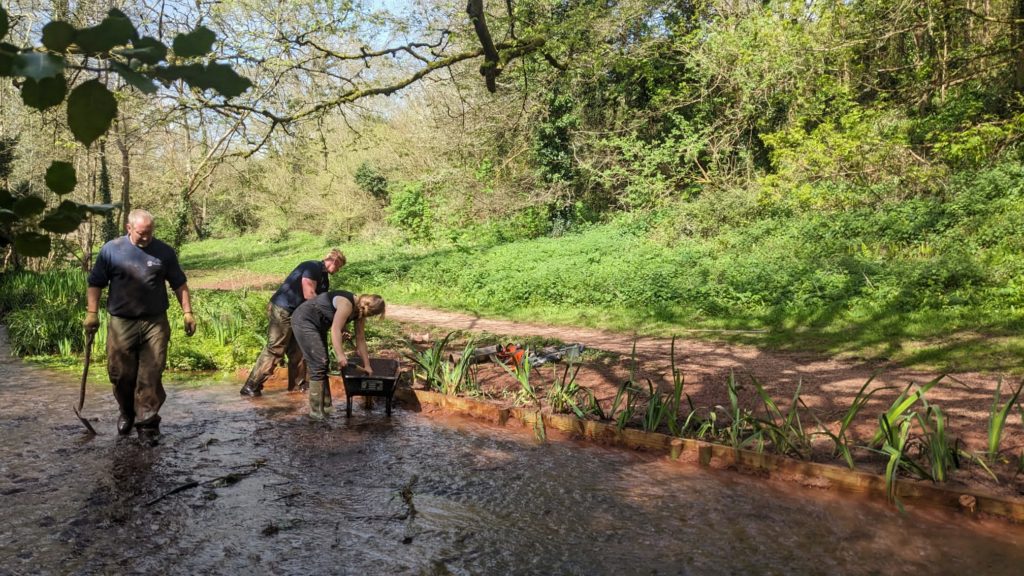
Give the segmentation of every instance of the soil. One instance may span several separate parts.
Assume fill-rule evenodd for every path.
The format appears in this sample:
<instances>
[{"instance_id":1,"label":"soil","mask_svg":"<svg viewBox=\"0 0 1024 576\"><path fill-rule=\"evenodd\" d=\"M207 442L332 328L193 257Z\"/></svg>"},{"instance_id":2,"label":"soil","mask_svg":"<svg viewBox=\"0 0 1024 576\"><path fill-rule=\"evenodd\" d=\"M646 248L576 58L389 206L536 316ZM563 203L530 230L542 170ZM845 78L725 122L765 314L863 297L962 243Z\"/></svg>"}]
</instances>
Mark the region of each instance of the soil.
<instances>
[{"instance_id":1,"label":"soil","mask_svg":"<svg viewBox=\"0 0 1024 576\"><path fill-rule=\"evenodd\" d=\"M703 340L681 339L675 340L675 366L685 381L684 390L702 417L710 410L718 410L719 422L728 422L729 399L727 385L730 376L736 378L741 406L761 414L765 410L752 381L758 381L784 412L799 387L802 423L810 431L820 424L834 431L862 387L870 380L867 390L879 389L856 417L849 434L854 444L866 444L878 427L879 417L906 387L913 389L937 378L942 378L925 396L928 404L942 408L951 437L959 438L965 451L980 454L986 450L989 416L996 387L1001 386L1004 403L1019 383L1008 374L967 372L946 374L910 369L887 362L845 360L807 353L783 352ZM574 327L535 325L452 312L389 304L386 318L400 323L413 348L423 349L452 329L486 334L490 340L477 340L476 345L515 343L516 339L541 338L585 345L587 350L604 352L587 354L575 380L592 391L607 411L621 385L635 368L633 380L644 385L648 380L664 392L672 391L672 340ZM1019 407L1008 418L1000 446L1000 459L990 466L1000 481L996 482L984 469L965 460L947 484L954 488L961 486L1012 498L1024 498L1024 474L1020 474L1020 459L1024 457L1024 408ZM509 403L516 383L500 366L488 363L477 365L477 379L487 396ZM883 456L861 448L855 454L858 468L877 473L885 469ZM219 289L265 286L266 278L253 278L251 283L236 277L230 281L196 287ZM815 443L814 460L842 462L831 455L831 442L822 434ZM538 368L541 398L555 373L547 366ZM372 354L398 358L404 351L376 351ZM285 386L282 379L269 387Z\"/></svg>"}]
</instances>

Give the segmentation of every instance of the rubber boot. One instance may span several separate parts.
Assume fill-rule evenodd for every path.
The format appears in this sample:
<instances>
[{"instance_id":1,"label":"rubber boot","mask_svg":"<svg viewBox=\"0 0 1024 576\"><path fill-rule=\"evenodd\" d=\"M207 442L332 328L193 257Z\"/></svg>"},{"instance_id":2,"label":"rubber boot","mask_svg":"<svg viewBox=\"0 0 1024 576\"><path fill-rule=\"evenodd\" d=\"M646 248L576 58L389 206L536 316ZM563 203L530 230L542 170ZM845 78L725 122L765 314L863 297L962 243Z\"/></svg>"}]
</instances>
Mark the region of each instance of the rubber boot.
<instances>
[{"instance_id":1,"label":"rubber boot","mask_svg":"<svg viewBox=\"0 0 1024 576\"><path fill-rule=\"evenodd\" d=\"M333 404L333 400L331 391L330 382L331 381L327 380L324 386L324 405L325 409L331 408Z\"/></svg>"},{"instance_id":2,"label":"rubber boot","mask_svg":"<svg viewBox=\"0 0 1024 576\"><path fill-rule=\"evenodd\" d=\"M324 410L324 399L325 381L312 380L309 384L309 393L308 391L310 409L309 416L312 420L323 421L326 417Z\"/></svg>"}]
</instances>

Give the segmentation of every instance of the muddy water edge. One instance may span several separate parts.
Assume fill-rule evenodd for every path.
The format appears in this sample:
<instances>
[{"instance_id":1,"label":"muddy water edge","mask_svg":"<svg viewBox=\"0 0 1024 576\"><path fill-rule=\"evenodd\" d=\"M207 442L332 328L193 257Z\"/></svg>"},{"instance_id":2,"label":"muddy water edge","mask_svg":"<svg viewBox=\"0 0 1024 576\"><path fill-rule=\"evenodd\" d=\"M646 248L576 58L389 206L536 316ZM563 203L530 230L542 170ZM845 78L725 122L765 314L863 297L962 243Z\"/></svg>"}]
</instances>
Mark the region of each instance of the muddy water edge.
<instances>
[{"instance_id":1,"label":"muddy water edge","mask_svg":"<svg viewBox=\"0 0 1024 576\"><path fill-rule=\"evenodd\" d=\"M29 366L3 355L0 371L0 574L306 574L310 573L381 574L1019 574L1024 562L1024 526L914 510L903 516L884 505L809 489L768 483L732 473L692 467L641 454L564 440L536 443L528 429L504 428L451 416L398 410L388 419L380 405L372 411L357 410L350 420L337 410L326 424L312 424L303 416L304 396L273 389L256 402L238 397L237 382L182 382L171 384L158 446L115 435L116 408L99 366L83 410L101 434L90 438L71 410L78 397L75 378Z\"/></svg>"}]
</instances>

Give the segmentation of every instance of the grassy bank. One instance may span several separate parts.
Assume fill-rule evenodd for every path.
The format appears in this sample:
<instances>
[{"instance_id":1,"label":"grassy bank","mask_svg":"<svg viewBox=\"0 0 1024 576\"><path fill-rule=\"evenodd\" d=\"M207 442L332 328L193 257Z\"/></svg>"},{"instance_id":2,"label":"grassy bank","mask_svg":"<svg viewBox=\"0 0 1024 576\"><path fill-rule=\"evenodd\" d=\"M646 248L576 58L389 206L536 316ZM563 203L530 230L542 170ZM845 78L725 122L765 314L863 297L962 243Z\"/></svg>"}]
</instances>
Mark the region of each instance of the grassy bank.
<instances>
[{"instance_id":1,"label":"grassy bank","mask_svg":"<svg viewBox=\"0 0 1024 576\"><path fill-rule=\"evenodd\" d=\"M891 359L907 364L958 370L1019 370L1024 353L1024 293L1021 236L1014 223L1024 222L1018 187L1004 187L998 180L973 186L968 192L985 197L905 201L882 210L865 208L827 214L790 212L722 225L711 234L670 237L677 219L672 214L622 219L553 238L513 239L466 233L452 241L423 245L398 241L358 242L343 245L350 262L334 279L334 286L382 294L391 302L457 310L538 323L571 324L660 335L714 338L776 348ZM297 234L277 243L248 237L192 243L182 250L183 264L205 282L263 274L278 281L301 259L320 258L328 246L316 237Z\"/></svg>"},{"instance_id":2,"label":"grassy bank","mask_svg":"<svg viewBox=\"0 0 1024 576\"><path fill-rule=\"evenodd\" d=\"M432 241L407 242L394 232L341 244L350 263L333 277L333 286L382 294L389 302L464 311L537 323L577 325L655 335L718 339L775 348L894 360L904 364L941 369L1022 371L1024 352L1024 166L1009 164L961 177L939 195L822 211L770 200L753 190L699 198L655 212L622 216L603 224L575 224L570 232L534 237L513 223L492 222L442 234L435 230ZM0 314L6 315L15 349L20 354L60 354L81 349L79 323L84 305L84 274L56 270L43 275L9 274L0 279ZM188 243L180 252L193 287L275 286L300 260L321 258L333 244L320 236L296 233L272 236L250 235ZM264 339L267 290L196 290L201 333L194 340L174 339L172 363L174 367L229 369L250 363Z\"/></svg>"}]
</instances>

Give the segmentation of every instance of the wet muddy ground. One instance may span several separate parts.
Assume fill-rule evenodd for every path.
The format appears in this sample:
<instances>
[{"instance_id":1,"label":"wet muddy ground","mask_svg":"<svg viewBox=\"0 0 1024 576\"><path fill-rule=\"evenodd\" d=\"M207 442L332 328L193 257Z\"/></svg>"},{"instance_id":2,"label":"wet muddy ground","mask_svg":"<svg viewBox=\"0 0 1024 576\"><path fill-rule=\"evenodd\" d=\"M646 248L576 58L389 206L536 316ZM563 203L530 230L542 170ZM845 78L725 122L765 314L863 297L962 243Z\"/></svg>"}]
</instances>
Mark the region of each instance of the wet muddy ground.
<instances>
[{"instance_id":1,"label":"wet muddy ground","mask_svg":"<svg viewBox=\"0 0 1024 576\"><path fill-rule=\"evenodd\" d=\"M933 513L902 516L884 505L678 464L649 456L561 439L539 445L527 429L498 427L441 414L398 408L390 419L380 406L347 419L337 411L326 424L312 424L304 417L304 396L273 389L257 401L238 397L238 381L180 382L170 386L160 441L155 447L115 433L116 408L99 366L83 411L101 434L90 438L72 412L78 384L72 376L50 373L0 355L0 574L312 574L922 574L1018 574L1024 559L1024 527Z\"/></svg>"}]
</instances>

